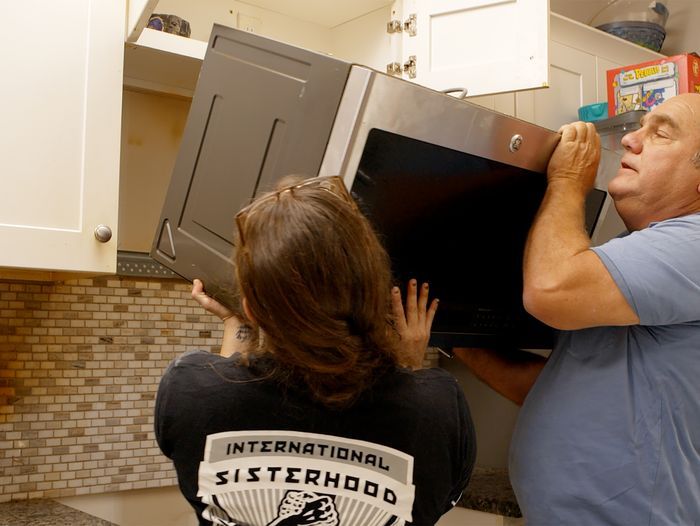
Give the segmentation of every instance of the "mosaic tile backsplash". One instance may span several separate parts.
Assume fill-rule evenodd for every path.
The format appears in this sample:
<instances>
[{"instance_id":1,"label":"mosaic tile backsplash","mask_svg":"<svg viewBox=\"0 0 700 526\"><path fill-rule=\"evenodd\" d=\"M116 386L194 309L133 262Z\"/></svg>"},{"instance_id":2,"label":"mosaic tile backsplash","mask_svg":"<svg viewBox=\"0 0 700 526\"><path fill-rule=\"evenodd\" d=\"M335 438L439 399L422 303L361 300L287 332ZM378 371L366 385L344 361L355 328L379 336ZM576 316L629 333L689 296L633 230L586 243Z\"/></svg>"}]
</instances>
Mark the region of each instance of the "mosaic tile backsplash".
<instances>
[{"instance_id":1,"label":"mosaic tile backsplash","mask_svg":"<svg viewBox=\"0 0 700 526\"><path fill-rule=\"evenodd\" d=\"M207 313L190 298L190 285L183 281L170 279L156 280L111 277L50 283L0 281L0 501L45 497L49 498L176 485L176 479L170 461L160 453L153 435L153 408L158 382L167 364L180 353L195 347L217 352L222 333L219 321Z\"/></svg>"},{"instance_id":2,"label":"mosaic tile backsplash","mask_svg":"<svg viewBox=\"0 0 700 526\"><path fill-rule=\"evenodd\" d=\"M153 409L158 382L168 363L182 352L195 348L218 352L222 333L219 320L208 314L190 298L190 284L180 280L139 278L112 276L52 283L0 281L0 502L33 498L50 498L177 485L175 473L169 460L160 453L153 434ZM437 354L432 350L426 357L425 366L437 365Z\"/></svg>"}]
</instances>

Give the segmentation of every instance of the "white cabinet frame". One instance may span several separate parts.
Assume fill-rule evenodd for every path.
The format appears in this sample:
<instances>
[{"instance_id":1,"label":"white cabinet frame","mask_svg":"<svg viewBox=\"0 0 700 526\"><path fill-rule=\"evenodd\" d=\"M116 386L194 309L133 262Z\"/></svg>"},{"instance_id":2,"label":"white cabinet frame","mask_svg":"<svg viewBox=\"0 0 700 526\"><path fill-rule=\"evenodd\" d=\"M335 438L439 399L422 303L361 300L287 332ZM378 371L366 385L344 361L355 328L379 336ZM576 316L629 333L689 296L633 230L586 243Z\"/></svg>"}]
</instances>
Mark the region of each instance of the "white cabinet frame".
<instances>
[{"instance_id":1,"label":"white cabinet frame","mask_svg":"<svg viewBox=\"0 0 700 526\"><path fill-rule=\"evenodd\" d=\"M3 160L2 187L0 194L0 267L99 273L114 273L116 268L118 193L122 80L126 0L57 0L52 2L26 0L9 3L3 13L5 22L0 42L4 51L0 58L4 79L0 87L0 101L3 124L0 134L0 156ZM100 224L112 229L112 239L107 242L97 241L94 232Z\"/></svg>"}]
</instances>

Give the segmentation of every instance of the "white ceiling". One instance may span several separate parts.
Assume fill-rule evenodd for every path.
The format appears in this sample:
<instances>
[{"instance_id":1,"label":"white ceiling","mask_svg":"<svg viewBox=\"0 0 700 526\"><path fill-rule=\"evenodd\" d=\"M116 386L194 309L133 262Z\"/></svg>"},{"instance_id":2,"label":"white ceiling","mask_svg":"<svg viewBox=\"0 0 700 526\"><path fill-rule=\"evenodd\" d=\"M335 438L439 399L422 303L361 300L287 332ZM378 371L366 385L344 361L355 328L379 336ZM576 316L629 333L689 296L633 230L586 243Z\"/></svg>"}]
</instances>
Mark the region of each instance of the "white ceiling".
<instances>
[{"instance_id":1,"label":"white ceiling","mask_svg":"<svg viewBox=\"0 0 700 526\"><path fill-rule=\"evenodd\" d=\"M327 27L333 27L393 3L393 0L356 0L339 2L335 0L288 0L284 2L277 0L241 0L241 3L252 5L295 18L318 24ZM332 2L333 8L329 10L329 1Z\"/></svg>"}]
</instances>

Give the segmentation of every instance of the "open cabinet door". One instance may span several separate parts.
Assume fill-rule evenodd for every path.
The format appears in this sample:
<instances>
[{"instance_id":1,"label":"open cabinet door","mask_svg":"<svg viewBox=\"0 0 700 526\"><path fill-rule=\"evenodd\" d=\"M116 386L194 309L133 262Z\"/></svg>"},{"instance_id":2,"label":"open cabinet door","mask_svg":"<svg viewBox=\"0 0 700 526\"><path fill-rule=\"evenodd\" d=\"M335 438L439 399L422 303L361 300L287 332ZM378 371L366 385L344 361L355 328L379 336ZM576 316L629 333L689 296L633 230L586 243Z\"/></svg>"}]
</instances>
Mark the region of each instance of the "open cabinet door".
<instances>
[{"instance_id":1,"label":"open cabinet door","mask_svg":"<svg viewBox=\"0 0 700 526\"><path fill-rule=\"evenodd\" d=\"M141 34L143 29L147 27L149 18L158 4L158 0L129 0L128 4L127 21L127 28L125 37L125 41L130 42L136 42Z\"/></svg>"},{"instance_id":2,"label":"open cabinet door","mask_svg":"<svg viewBox=\"0 0 700 526\"><path fill-rule=\"evenodd\" d=\"M549 0L397 0L395 11L404 22L401 33L403 78L437 90L464 88L469 96L548 87Z\"/></svg>"}]
</instances>

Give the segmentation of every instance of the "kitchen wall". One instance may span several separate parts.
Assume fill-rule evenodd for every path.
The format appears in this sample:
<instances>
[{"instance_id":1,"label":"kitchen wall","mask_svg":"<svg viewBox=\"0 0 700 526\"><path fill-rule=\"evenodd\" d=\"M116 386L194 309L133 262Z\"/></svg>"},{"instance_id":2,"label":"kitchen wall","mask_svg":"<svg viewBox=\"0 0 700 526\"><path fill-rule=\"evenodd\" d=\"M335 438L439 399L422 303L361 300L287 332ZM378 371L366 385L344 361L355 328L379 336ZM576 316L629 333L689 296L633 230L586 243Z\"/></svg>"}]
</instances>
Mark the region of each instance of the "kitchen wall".
<instances>
[{"instance_id":1,"label":"kitchen wall","mask_svg":"<svg viewBox=\"0 0 700 526\"><path fill-rule=\"evenodd\" d=\"M221 335L220 323L190 300L188 283L170 279L152 280L116 277L112 276L51 283L0 281L0 472L0 501L44 497L56 497L175 485L176 481L169 460L160 454L153 435L153 407L158 382L166 365L177 355L194 347L216 352Z\"/></svg>"},{"instance_id":2,"label":"kitchen wall","mask_svg":"<svg viewBox=\"0 0 700 526\"><path fill-rule=\"evenodd\" d=\"M159 221L162 209L192 100L124 89L123 93L122 108L119 209L118 250L149 253Z\"/></svg>"},{"instance_id":3,"label":"kitchen wall","mask_svg":"<svg viewBox=\"0 0 700 526\"><path fill-rule=\"evenodd\" d=\"M189 0L160 0L153 13L177 15L189 22L191 30L190 38L208 42L213 22L233 27L245 26L246 22L239 17L244 17L248 24L253 24L255 28L254 32L266 35L277 40L294 42L305 48L325 52L330 48L331 32L328 26L289 17L270 9L258 7L252 2L233 0L200 0L196 3Z\"/></svg>"}]
</instances>

